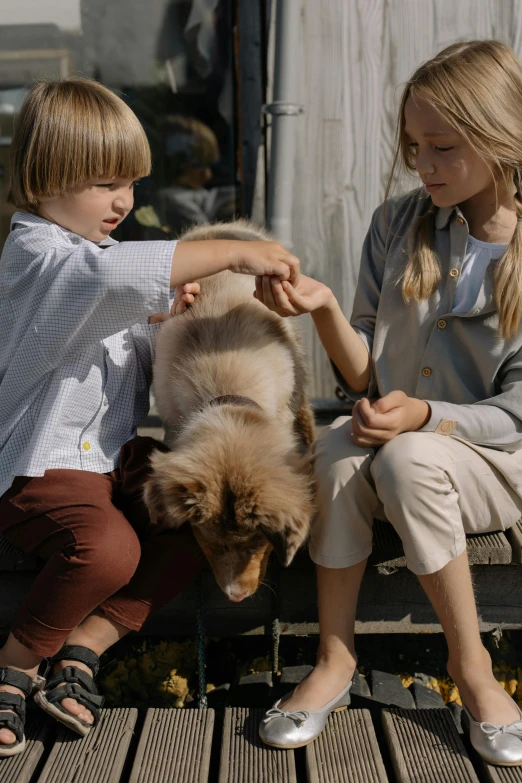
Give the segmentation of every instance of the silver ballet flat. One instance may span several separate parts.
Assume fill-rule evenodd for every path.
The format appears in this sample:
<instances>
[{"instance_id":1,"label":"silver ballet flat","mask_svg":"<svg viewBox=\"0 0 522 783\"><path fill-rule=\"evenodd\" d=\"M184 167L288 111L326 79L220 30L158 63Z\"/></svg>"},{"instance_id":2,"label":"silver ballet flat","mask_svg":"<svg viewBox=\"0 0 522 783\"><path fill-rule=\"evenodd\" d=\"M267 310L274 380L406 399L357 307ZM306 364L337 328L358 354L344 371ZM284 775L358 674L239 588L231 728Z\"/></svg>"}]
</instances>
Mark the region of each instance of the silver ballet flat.
<instances>
[{"instance_id":1,"label":"silver ballet flat","mask_svg":"<svg viewBox=\"0 0 522 783\"><path fill-rule=\"evenodd\" d=\"M316 739L323 730L331 712L344 710L350 702L350 697L349 693L352 682L338 695L321 709L310 712L305 710L287 711L280 709L281 698L265 714L259 729L259 735L264 744L283 749L291 749L304 746Z\"/></svg>"},{"instance_id":2,"label":"silver ballet flat","mask_svg":"<svg viewBox=\"0 0 522 783\"><path fill-rule=\"evenodd\" d=\"M522 710L515 704L520 716L519 720L507 725L495 725L491 723L475 721L467 708L462 706L469 722L469 731L471 744L482 758L489 764L501 766L522 766Z\"/></svg>"}]
</instances>

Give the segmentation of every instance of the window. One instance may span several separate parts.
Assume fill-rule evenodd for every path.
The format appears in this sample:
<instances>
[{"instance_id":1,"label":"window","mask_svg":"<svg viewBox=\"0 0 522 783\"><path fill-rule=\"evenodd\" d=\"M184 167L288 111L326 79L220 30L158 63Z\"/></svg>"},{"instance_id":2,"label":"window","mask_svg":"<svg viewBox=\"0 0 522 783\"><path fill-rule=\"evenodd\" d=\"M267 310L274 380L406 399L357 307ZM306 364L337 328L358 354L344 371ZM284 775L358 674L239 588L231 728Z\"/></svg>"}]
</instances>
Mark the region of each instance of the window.
<instances>
[{"instance_id":1,"label":"window","mask_svg":"<svg viewBox=\"0 0 522 783\"><path fill-rule=\"evenodd\" d=\"M236 162L232 0L55 0L0 0L0 207L0 246L5 241L13 208L6 201L13 120L33 79L81 75L96 79L115 90L135 111L146 131L152 151L153 167L151 175L140 182L136 195L134 211L113 235L118 239L162 239L174 237L187 226L209 220L228 220L237 213Z\"/></svg>"}]
</instances>

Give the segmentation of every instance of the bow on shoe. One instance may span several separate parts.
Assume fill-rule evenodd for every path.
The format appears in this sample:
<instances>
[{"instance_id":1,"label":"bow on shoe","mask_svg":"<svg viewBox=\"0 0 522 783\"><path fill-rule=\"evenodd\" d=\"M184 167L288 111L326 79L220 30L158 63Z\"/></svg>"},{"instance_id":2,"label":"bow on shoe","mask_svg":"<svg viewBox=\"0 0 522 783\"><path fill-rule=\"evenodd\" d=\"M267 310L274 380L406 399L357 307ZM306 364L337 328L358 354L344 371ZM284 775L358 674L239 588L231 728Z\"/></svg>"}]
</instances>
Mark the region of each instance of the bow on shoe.
<instances>
[{"instance_id":1,"label":"bow on shoe","mask_svg":"<svg viewBox=\"0 0 522 783\"><path fill-rule=\"evenodd\" d=\"M303 710L293 711L285 711L273 706L272 708L267 711L263 719L263 723L267 724L268 723L275 718L288 718L294 721L299 726L310 717L310 712Z\"/></svg>"},{"instance_id":2,"label":"bow on shoe","mask_svg":"<svg viewBox=\"0 0 522 783\"><path fill-rule=\"evenodd\" d=\"M485 735L489 741L493 741L498 734L509 734L522 739L522 721L516 721L513 723L500 726L486 722L481 724L481 727Z\"/></svg>"}]
</instances>

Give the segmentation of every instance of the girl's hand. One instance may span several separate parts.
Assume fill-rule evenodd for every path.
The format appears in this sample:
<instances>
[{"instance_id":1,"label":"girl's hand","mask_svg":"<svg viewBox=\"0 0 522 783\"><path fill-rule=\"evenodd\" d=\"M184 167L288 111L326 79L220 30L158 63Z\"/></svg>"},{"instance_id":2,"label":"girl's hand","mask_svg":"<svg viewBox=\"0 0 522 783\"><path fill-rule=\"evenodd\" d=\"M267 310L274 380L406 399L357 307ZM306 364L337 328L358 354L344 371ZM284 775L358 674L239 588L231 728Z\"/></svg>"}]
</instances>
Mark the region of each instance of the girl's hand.
<instances>
[{"instance_id":1,"label":"girl's hand","mask_svg":"<svg viewBox=\"0 0 522 783\"><path fill-rule=\"evenodd\" d=\"M282 317L301 315L305 313L310 313L327 306L334 301L332 291L325 285L307 276L301 275L296 285L288 281L282 281L275 277L263 276L256 277L256 289L253 296Z\"/></svg>"},{"instance_id":2,"label":"girl's hand","mask_svg":"<svg viewBox=\"0 0 522 783\"><path fill-rule=\"evenodd\" d=\"M255 275L273 275L282 280L289 280L294 284L298 283L300 272L300 264L299 259L291 254L280 243L265 241L231 241L229 253L230 262L228 267L232 272Z\"/></svg>"},{"instance_id":3,"label":"girl's hand","mask_svg":"<svg viewBox=\"0 0 522 783\"><path fill-rule=\"evenodd\" d=\"M367 398L357 401L354 406L352 414L352 437L357 446L374 447L383 445L402 432L418 430L426 424L431 414L430 406L424 401L409 397L401 391L397 390L391 392L371 405Z\"/></svg>"},{"instance_id":4,"label":"girl's hand","mask_svg":"<svg viewBox=\"0 0 522 783\"><path fill-rule=\"evenodd\" d=\"M190 282L176 287L175 292L174 300L169 314L172 316L178 315L184 312L188 306L194 302L195 298L200 292L200 285L196 282Z\"/></svg>"}]
</instances>

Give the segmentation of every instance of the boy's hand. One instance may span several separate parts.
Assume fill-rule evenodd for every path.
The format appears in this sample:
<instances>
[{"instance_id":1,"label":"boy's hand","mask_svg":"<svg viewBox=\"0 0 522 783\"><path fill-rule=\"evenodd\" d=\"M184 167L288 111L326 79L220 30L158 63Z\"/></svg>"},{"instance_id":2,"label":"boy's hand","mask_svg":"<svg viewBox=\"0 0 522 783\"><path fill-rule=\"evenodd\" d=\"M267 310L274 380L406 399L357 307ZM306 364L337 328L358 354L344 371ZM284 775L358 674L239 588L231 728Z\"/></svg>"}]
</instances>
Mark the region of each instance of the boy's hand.
<instances>
[{"instance_id":1,"label":"boy's hand","mask_svg":"<svg viewBox=\"0 0 522 783\"><path fill-rule=\"evenodd\" d=\"M173 316L178 315L184 312L188 306L194 302L195 298L200 292L200 286L198 282L193 282L182 285L176 287L174 299L169 313L156 313L149 316L148 323L153 324L160 323L168 319Z\"/></svg>"},{"instance_id":2,"label":"boy's hand","mask_svg":"<svg viewBox=\"0 0 522 783\"><path fill-rule=\"evenodd\" d=\"M397 390L389 393L372 404L365 398L355 403L352 414L352 437L356 445L375 447L385 444L402 432L418 430L426 424L431 414L431 409L427 402L409 397L404 392Z\"/></svg>"},{"instance_id":3,"label":"boy's hand","mask_svg":"<svg viewBox=\"0 0 522 783\"><path fill-rule=\"evenodd\" d=\"M323 307L327 307L334 299L332 291L322 283L301 274L296 284L286 281L281 281L276 277L262 276L256 277L256 289L253 296L282 317L294 316L313 312Z\"/></svg>"},{"instance_id":4,"label":"boy's hand","mask_svg":"<svg viewBox=\"0 0 522 783\"><path fill-rule=\"evenodd\" d=\"M176 287L175 292L174 300L169 314L172 316L178 315L184 312L188 306L194 302L195 298L200 292L200 285L196 282L190 282Z\"/></svg>"},{"instance_id":5,"label":"boy's hand","mask_svg":"<svg viewBox=\"0 0 522 783\"><path fill-rule=\"evenodd\" d=\"M266 241L231 241L229 253L230 262L228 267L232 272L255 275L272 275L281 280L290 280L294 285L298 283L300 272L300 264L299 259L291 254L278 242Z\"/></svg>"},{"instance_id":6,"label":"boy's hand","mask_svg":"<svg viewBox=\"0 0 522 783\"><path fill-rule=\"evenodd\" d=\"M155 313L148 317L148 324L157 324L169 319L171 317L170 313L162 312L158 312L160 313Z\"/></svg>"}]
</instances>

